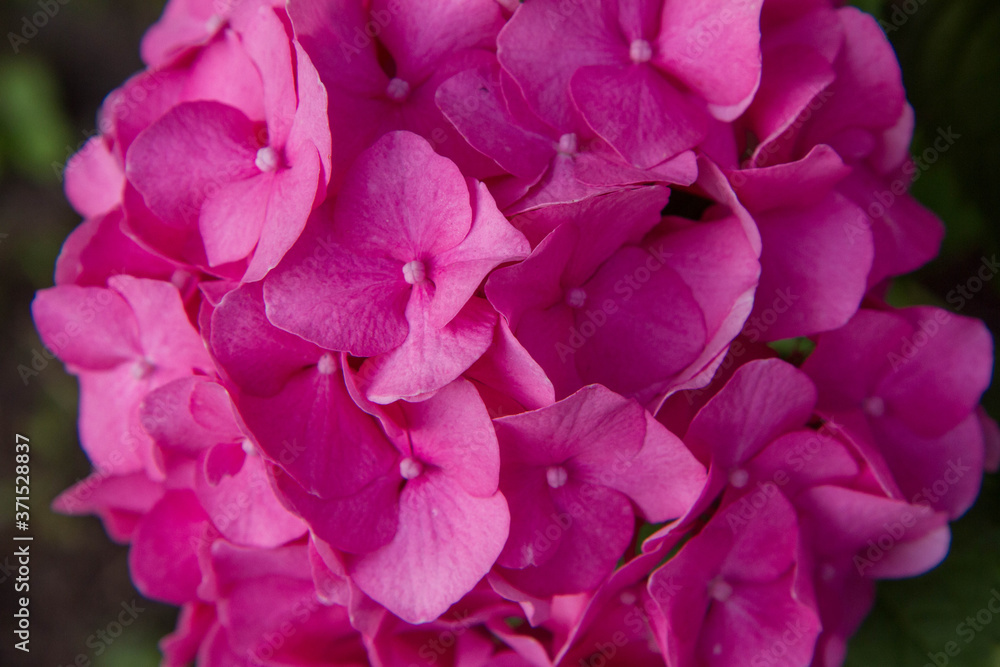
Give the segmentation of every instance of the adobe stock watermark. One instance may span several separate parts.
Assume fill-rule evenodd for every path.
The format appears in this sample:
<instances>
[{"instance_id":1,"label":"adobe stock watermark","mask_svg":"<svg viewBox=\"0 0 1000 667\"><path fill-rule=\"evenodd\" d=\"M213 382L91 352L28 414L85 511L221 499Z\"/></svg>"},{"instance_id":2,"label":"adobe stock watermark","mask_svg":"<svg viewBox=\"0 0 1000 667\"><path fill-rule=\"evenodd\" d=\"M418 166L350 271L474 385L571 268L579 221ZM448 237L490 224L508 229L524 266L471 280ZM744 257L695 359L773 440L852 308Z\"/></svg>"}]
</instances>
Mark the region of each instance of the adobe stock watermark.
<instances>
[{"instance_id":1,"label":"adobe stock watermark","mask_svg":"<svg viewBox=\"0 0 1000 667\"><path fill-rule=\"evenodd\" d=\"M86 638L85 644L90 651L77 654L72 662L60 667L92 667L92 658L97 658L103 655L117 639L121 637L125 630L136 621L145 608L138 606L137 600L133 598L132 602L123 602L115 620L110 621L105 627L98 629Z\"/></svg>"},{"instance_id":2,"label":"adobe stock watermark","mask_svg":"<svg viewBox=\"0 0 1000 667\"><path fill-rule=\"evenodd\" d=\"M722 10L697 24L694 29L688 32L687 42L684 53L689 59L697 59L713 46L714 43L724 35L728 26L747 15L759 15L761 5L760 0L732 0Z\"/></svg>"},{"instance_id":3,"label":"adobe stock watermark","mask_svg":"<svg viewBox=\"0 0 1000 667\"><path fill-rule=\"evenodd\" d=\"M346 63L350 64L354 57L361 54L363 49L368 49L384 30L400 12L403 7L403 0L391 0L385 10L374 9L370 11L370 20L365 23L363 27L355 26L350 42L344 40L340 42L340 49Z\"/></svg>"},{"instance_id":4,"label":"adobe stock watermark","mask_svg":"<svg viewBox=\"0 0 1000 667\"><path fill-rule=\"evenodd\" d=\"M897 348L887 353L887 359L894 373L914 359L925 346L941 331L942 325L946 324L952 319L953 315L943 309L935 309L933 317L920 320L916 330L911 335L902 337ZM885 406L877 403L870 405L866 405L866 409L874 416L880 416Z\"/></svg>"},{"instance_id":5,"label":"adobe stock watermark","mask_svg":"<svg viewBox=\"0 0 1000 667\"><path fill-rule=\"evenodd\" d=\"M794 119L789 118L786 120L792 120L788 127L777 137L769 141L753 156L749 157L741 163L741 171L736 171L730 175L730 181L733 188L737 190L746 184L746 176L742 170L767 167L771 161L780 150L782 146L792 142L801 128L812 119L814 115L835 95L829 88L813 89L812 99L802 111L798 113Z\"/></svg>"},{"instance_id":6,"label":"adobe stock watermark","mask_svg":"<svg viewBox=\"0 0 1000 667\"><path fill-rule=\"evenodd\" d=\"M643 262L615 282L613 288L616 298L607 298L592 307L588 303L588 295L582 287L568 289L565 296L565 303L584 316L577 315L576 323L569 327L565 341L556 341L555 349L561 362L565 363L593 337L601 327L607 324L610 318L619 312L621 305L627 302L652 279L652 276L666 266L671 253L664 251L662 243L658 246L645 249L647 255Z\"/></svg>"},{"instance_id":7,"label":"adobe stock watermark","mask_svg":"<svg viewBox=\"0 0 1000 667\"><path fill-rule=\"evenodd\" d=\"M776 290L769 306L758 313L748 318L742 330L742 334L748 338L751 343L756 343L778 320L780 316L786 314L796 302L800 300L800 295L793 293L791 287ZM755 302L760 304L759 293Z\"/></svg>"},{"instance_id":8,"label":"adobe stock watermark","mask_svg":"<svg viewBox=\"0 0 1000 667\"><path fill-rule=\"evenodd\" d=\"M793 473L800 473L823 449L823 438L836 439L840 429L832 422L826 422L803 442L798 444L785 454L784 463L786 467L780 468L771 475L770 479L758 480L755 485L755 489L747 491L740 500L727 506L725 513L727 525L734 534L757 516L792 478L789 470ZM750 481L749 473L742 468L737 468L729 472L729 483L733 488L744 489Z\"/></svg>"},{"instance_id":9,"label":"adobe stock watermark","mask_svg":"<svg viewBox=\"0 0 1000 667\"><path fill-rule=\"evenodd\" d=\"M36 348L32 348L30 364L18 364L16 371L26 387L32 378L36 377L49 366L50 361L56 360L60 351L69 346L72 340L78 337L86 331L85 325L92 323L101 313L120 297L110 289L96 289L87 298L77 304L77 312L75 316L68 319L60 330L48 333L52 346L51 348L43 344L41 352Z\"/></svg>"},{"instance_id":10,"label":"adobe stock watermark","mask_svg":"<svg viewBox=\"0 0 1000 667\"><path fill-rule=\"evenodd\" d=\"M919 516L933 512L932 504L940 500L971 471L972 467L962 463L961 459L948 460L948 466L941 478L929 485L922 488L910 501L912 507L901 511L896 520L884 522L882 526L883 530L878 536L867 541L867 550L862 554L855 554L853 561L859 575L864 575L867 570L873 567L898 545L903 542L907 534L917 523Z\"/></svg>"},{"instance_id":11,"label":"adobe stock watermark","mask_svg":"<svg viewBox=\"0 0 1000 667\"><path fill-rule=\"evenodd\" d=\"M30 15L26 14L22 17L18 32L8 31L7 36L8 40L15 55L19 54L22 47L26 45L57 16L63 6L67 5L71 0L36 0L36 6L40 9Z\"/></svg>"},{"instance_id":12,"label":"adobe stock watermark","mask_svg":"<svg viewBox=\"0 0 1000 667\"><path fill-rule=\"evenodd\" d=\"M878 23L887 35L894 33L904 26L915 13L926 4L926 0L904 0L901 2L897 2L891 3L892 10L888 19L879 18Z\"/></svg>"},{"instance_id":13,"label":"adobe stock watermark","mask_svg":"<svg viewBox=\"0 0 1000 667\"><path fill-rule=\"evenodd\" d=\"M945 298L946 302L954 307L955 312L959 312L983 289L986 284L994 279L1000 272L1000 264L997 260L997 255L995 254L988 258L982 255L979 269L965 281L956 285L954 289L948 292Z\"/></svg>"},{"instance_id":14,"label":"adobe stock watermark","mask_svg":"<svg viewBox=\"0 0 1000 667\"><path fill-rule=\"evenodd\" d=\"M975 639L977 635L993 622L995 617L1000 614L1000 592L996 587L990 590L991 596L982 607L973 615L968 616L956 626L955 633L966 645L971 644ZM922 667L946 667L952 663L952 659L958 656L962 652L963 646L956 641L949 641L943 646L941 651L927 653L929 661Z\"/></svg>"},{"instance_id":15,"label":"adobe stock watermark","mask_svg":"<svg viewBox=\"0 0 1000 667\"><path fill-rule=\"evenodd\" d=\"M427 640L418 648L417 654L427 665L433 665L439 662L457 643L460 637L477 624L471 617L471 612L466 609L456 613L457 620L453 626L439 631L435 637ZM421 667L415 663L410 663L409 667Z\"/></svg>"},{"instance_id":16,"label":"adobe stock watermark","mask_svg":"<svg viewBox=\"0 0 1000 667\"><path fill-rule=\"evenodd\" d=\"M854 243L860 237L865 236L865 231L870 230L874 221L883 219L899 197L906 195L914 183L940 159L962 136L954 132L950 125L946 128L939 128L931 144L918 155L911 155L910 160L901 167L902 176L892 181L886 189L872 191L872 196L875 200L870 202L865 212L868 215L861 215L856 219L845 223L844 230L849 242Z\"/></svg>"}]
</instances>

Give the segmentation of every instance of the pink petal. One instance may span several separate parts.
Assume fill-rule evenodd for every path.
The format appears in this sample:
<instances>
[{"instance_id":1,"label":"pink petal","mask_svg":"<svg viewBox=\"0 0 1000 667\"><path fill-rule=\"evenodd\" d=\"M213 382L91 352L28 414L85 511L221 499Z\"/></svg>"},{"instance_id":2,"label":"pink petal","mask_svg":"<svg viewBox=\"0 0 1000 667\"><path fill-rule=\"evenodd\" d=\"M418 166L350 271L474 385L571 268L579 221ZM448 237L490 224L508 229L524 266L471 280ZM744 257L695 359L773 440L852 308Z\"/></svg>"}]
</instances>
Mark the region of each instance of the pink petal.
<instances>
[{"instance_id":1,"label":"pink petal","mask_svg":"<svg viewBox=\"0 0 1000 667\"><path fill-rule=\"evenodd\" d=\"M133 545L129 553L129 562L132 579L138 589L146 596L169 603L179 605L195 598L195 591L201 579L195 548L208 518L191 491L171 491L166 494L141 522L135 535Z\"/></svg>"},{"instance_id":2,"label":"pink petal","mask_svg":"<svg viewBox=\"0 0 1000 667\"><path fill-rule=\"evenodd\" d=\"M508 534L509 516L506 502L500 493L482 499L471 496L448 476L429 472L423 477L407 482L400 499L399 528L391 542L381 549L356 561L351 568L351 577L363 591L401 618L411 623L422 623L438 617L474 587L490 569L502 549Z\"/></svg>"},{"instance_id":3,"label":"pink petal","mask_svg":"<svg viewBox=\"0 0 1000 667\"><path fill-rule=\"evenodd\" d=\"M652 68L643 66L582 67L572 78L571 89L573 97L592 129L615 148L626 160L637 167L645 169L655 166L696 145L707 134L704 112L690 102Z\"/></svg>"},{"instance_id":4,"label":"pink petal","mask_svg":"<svg viewBox=\"0 0 1000 667\"><path fill-rule=\"evenodd\" d=\"M399 399L418 399L445 386L466 370L485 353L491 343L497 315L485 300L472 298L450 323L442 328L436 328L430 320L432 298L426 287L414 286L406 312L410 327L407 338L399 347L373 362L377 369L366 394L374 403L387 404Z\"/></svg>"}]
</instances>

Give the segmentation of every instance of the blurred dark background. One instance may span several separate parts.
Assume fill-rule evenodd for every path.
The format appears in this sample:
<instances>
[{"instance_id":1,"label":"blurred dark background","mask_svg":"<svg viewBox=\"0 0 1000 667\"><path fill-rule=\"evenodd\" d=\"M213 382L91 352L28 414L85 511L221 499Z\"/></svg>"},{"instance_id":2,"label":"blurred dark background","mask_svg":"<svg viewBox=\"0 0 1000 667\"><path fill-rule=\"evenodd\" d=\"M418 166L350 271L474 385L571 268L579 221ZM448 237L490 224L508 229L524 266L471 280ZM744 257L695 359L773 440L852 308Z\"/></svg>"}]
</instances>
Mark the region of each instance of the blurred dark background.
<instances>
[{"instance_id":1,"label":"blurred dark background","mask_svg":"<svg viewBox=\"0 0 1000 667\"><path fill-rule=\"evenodd\" d=\"M0 11L0 319L0 482L2 540L0 572L3 606L0 664L63 667L74 663L104 667L144 667L158 664L157 640L173 628L175 610L141 600L129 582L125 548L110 542L96 518L62 518L47 509L56 494L86 476L90 466L78 445L76 427L77 383L55 362L24 382L17 366L28 366L41 346L30 319L29 306L34 291L51 285L54 263L62 241L79 221L62 196L60 167L95 131L97 110L105 95L139 69L138 44L142 33L162 11L162 0L2 0ZM914 184L913 193L942 217L949 231L940 257L916 274L900 281L892 294L896 305L927 303L949 308L945 295L975 275L983 261L999 251L1000 173L1000 5L994 0L870 0L855 3L879 17L898 52L918 124L914 154L941 128L950 128L962 137ZM1000 617L981 624L968 644L956 626L985 607L994 589L1000 590L1000 489L991 475L976 508L954 525L953 554L934 572L914 580L881 583L876 608L852 646L849 664L859 667L926 665L953 640L961 651L946 657L951 665L1000 666ZM27 655L14 650L9 627L14 599L13 578L5 567L11 560L13 453L16 432L31 438L31 592L32 652ZM992 280L962 308L961 314L984 319L994 333L1000 332L1000 280ZM109 644L98 636L134 598L144 609L133 624ZM1000 391L994 386L984 400L991 415L1000 417ZM28 39L12 45L10 33ZM35 17L47 7L51 17Z\"/></svg>"}]
</instances>

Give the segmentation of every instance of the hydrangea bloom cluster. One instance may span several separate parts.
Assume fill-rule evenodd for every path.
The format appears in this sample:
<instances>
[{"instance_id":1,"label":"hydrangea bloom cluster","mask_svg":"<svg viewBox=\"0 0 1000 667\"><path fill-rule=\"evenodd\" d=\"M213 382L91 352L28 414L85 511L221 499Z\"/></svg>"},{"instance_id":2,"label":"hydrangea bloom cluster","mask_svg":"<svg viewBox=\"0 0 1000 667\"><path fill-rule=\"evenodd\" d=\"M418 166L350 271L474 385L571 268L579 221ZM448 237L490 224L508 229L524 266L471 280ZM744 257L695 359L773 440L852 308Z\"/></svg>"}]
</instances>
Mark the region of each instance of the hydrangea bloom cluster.
<instances>
[{"instance_id":1,"label":"hydrangea bloom cluster","mask_svg":"<svg viewBox=\"0 0 1000 667\"><path fill-rule=\"evenodd\" d=\"M65 241L52 288L39 292L32 309L43 341L81 381L79 436L95 472L55 501L60 512L99 515L112 539L130 544L131 577L144 595L182 607L176 631L162 641L163 666L355 665L480 667L841 665L847 641L872 606L876 580L917 575L937 565L949 549L949 524L975 501L983 472L1000 464L1000 431L977 405L990 380L992 340L981 322L929 307L895 309L883 300L890 280L931 260L944 234L940 222L904 192L914 171L907 151L914 126L895 56L873 17L831 0L370 0L171 0L141 45L146 68L109 97L100 112L100 132L66 166L66 193L85 222Z\"/></svg>"}]
</instances>

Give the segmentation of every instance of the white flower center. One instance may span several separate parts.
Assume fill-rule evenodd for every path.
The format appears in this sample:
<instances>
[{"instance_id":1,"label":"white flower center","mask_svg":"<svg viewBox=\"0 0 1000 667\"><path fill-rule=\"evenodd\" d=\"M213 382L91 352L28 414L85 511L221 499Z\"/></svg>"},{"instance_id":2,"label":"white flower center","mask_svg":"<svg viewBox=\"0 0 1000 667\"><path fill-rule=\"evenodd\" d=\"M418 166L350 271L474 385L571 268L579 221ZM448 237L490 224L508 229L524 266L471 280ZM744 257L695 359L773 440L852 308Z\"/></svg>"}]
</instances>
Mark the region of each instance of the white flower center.
<instances>
[{"instance_id":1,"label":"white flower center","mask_svg":"<svg viewBox=\"0 0 1000 667\"><path fill-rule=\"evenodd\" d=\"M400 461L399 467L401 476L407 480L411 480L419 476L423 471L423 467L420 462L410 457L406 457Z\"/></svg>"},{"instance_id":2,"label":"white flower center","mask_svg":"<svg viewBox=\"0 0 1000 667\"><path fill-rule=\"evenodd\" d=\"M721 578L717 578L708 583L708 593L710 597L720 602L725 602L733 595L733 589L731 585Z\"/></svg>"},{"instance_id":3,"label":"white flower center","mask_svg":"<svg viewBox=\"0 0 1000 667\"><path fill-rule=\"evenodd\" d=\"M643 39L637 39L631 42L629 50L629 55L631 60L636 63L643 63L647 62L652 58L653 52L652 47L648 41Z\"/></svg>"},{"instance_id":4,"label":"white flower center","mask_svg":"<svg viewBox=\"0 0 1000 667\"><path fill-rule=\"evenodd\" d=\"M155 370L155 366L149 359L143 359L134 363L131 369L131 374L135 379L140 380L147 378Z\"/></svg>"},{"instance_id":5,"label":"white flower center","mask_svg":"<svg viewBox=\"0 0 1000 667\"><path fill-rule=\"evenodd\" d=\"M749 474L746 470L739 468L732 470L729 476L729 481L732 486L739 489L745 487L749 480Z\"/></svg>"},{"instance_id":6,"label":"white flower center","mask_svg":"<svg viewBox=\"0 0 1000 667\"><path fill-rule=\"evenodd\" d=\"M421 260L413 260L404 265L402 269L404 279L407 283L412 285L422 283L426 278L426 271L425 266Z\"/></svg>"},{"instance_id":7,"label":"white flower center","mask_svg":"<svg viewBox=\"0 0 1000 667\"><path fill-rule=\"evenodd\" d=\"M870 416L875 417L880 417L884 415L886 406L884 401L881 397L873 396L863 400L862 407L863 411Z\"/></svg>"},{"instance_id":8,"label":"white flower center","mask_svg":"<svg viewBox=\"0 0 1000 667\"><path fill-rule=\"evenodd\" d=\"M394 101L401 102L406 99L410 91L410 84L404 80L397 78L392 78L387 86L386 91L387 96Z\"/></svg>"},{"instance_id":9,"label":"white flower center","mask_svg":"<svg viewBox=\"0 0 1000 667\"><path fill-rule=\"evenodd\" d=\"M218 14L214 14L208 18L205 24L205 29L207 33L212 34L216 32L225 22L224 18Z\"/></svg>"},{"instance_id":10,"label":"white flower center","mask_svg":"<svg viewBox=\"0 0 1000 667\"><path fill-rule=\"evenodd\" d=\"M320 374L327 375L333 374L337 369L337 362L332 353L325 353L319 360L317 364L317 370Z\"/></svg>"},{"instance_id":11,"label":"white flower center","mask_svg":"<svg viewBox=\"0 0 1000 667\"><path fill-rule=\"evenodd\" d=\"M565 468L561 466L551 466L546 471L546 480L549 486L554 489L562 487L568 481L568 474Z\"/></svg>"},{"instance_id":12,"label":"white flower center","mask_svg":"<svg viewBox=\"0 0 1000 667\"><path fill-rule=\"evenodd\" d=\"M565 303L572 308L582 308L586 301L587 295L584 289L577 287L568 290L565 295Z\"/></svg>"},{"instance_id":13,"label":"white flower center","mask_svg":"<svg viewBox=\"0 0 1000 667\"><path fill-rule=\"evenodd\" d=\"M255 165L263 172L269 172L273 171L278 167L279 161L279 156L276 150L269 146L258 149L255 161Z\"/></svg>"},{"instance_id":14,"label":"white flower center","mask_svg":"<svg viewBox=\"0 0 1000 667\"><path fill-rule=\"evenodd\" d=\"M558 147L558 152L565 155L573 155L577 153L578 149L578 139L576 133L568 133L562 135L559 140Z\"/></svg>"}]
</instances>

